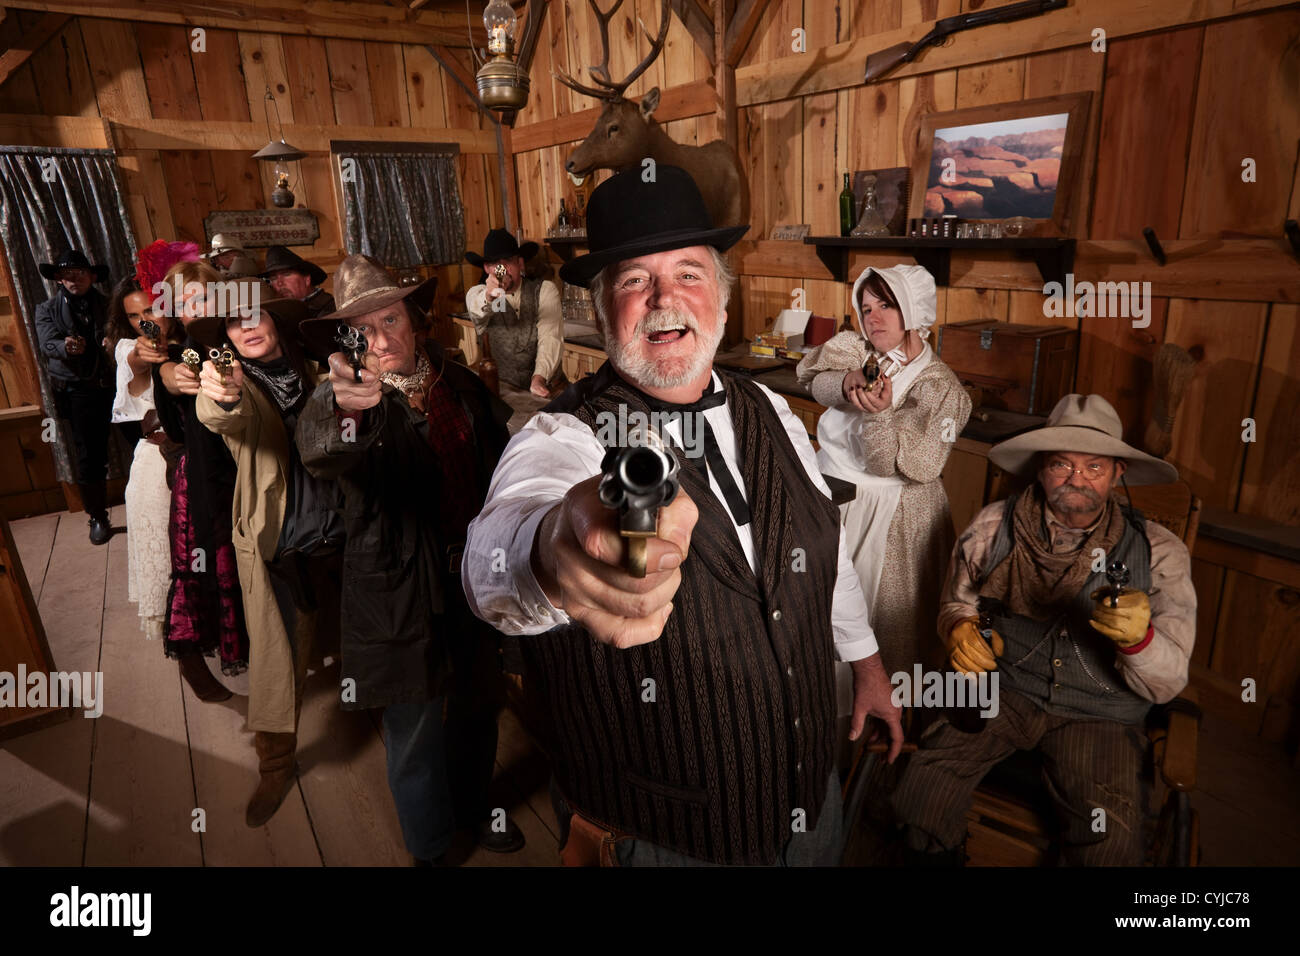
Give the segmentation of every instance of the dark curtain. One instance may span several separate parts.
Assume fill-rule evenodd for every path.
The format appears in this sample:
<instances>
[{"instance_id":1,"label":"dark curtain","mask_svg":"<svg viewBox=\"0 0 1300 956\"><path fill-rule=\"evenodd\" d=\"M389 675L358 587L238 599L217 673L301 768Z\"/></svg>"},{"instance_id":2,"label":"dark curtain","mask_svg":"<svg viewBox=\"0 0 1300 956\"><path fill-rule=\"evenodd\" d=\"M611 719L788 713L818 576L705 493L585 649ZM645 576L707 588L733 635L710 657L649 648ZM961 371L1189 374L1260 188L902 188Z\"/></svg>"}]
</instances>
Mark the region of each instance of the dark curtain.
<instances>
[{"instance_id":1,"label":"dark curtain","mask_svg":"<svg viewBox=\"0 0 1300 956\"><path fill-rule=\"evenodd\" d=\"M465 247L464 217L459 188L457 149L454 145L423 150L335 149L340 163L341 193L343 197L345 242L348 254L366 253L393 269L460 263Z\"/></svg>"},{"instance_id":2,"label":"dark curtain","mask_svg":"<svg viewBox=\"0 0 1300 956\"><path fill-rule=\"evenodd\" d=\"M51 261L65 248L80 248L93 264L103 263L109 266L109 280L96 286L107 297L114 283L134 267L135 243L116 170L116 157L112 150L65 149L36 147L0 147L0 229L18 300L13 311L21 317L36 360L42 402L48 416L54 414L53 394L39 349L33 318L36 307L55 293L56 283L41 278L37 264ZM71 432L61 424L52 448L58 480L70 483L74 480L69 454L62 436ZM125 476L130 464L123 446L111 429L109 477Z\"/></svg>"}]
</instances>

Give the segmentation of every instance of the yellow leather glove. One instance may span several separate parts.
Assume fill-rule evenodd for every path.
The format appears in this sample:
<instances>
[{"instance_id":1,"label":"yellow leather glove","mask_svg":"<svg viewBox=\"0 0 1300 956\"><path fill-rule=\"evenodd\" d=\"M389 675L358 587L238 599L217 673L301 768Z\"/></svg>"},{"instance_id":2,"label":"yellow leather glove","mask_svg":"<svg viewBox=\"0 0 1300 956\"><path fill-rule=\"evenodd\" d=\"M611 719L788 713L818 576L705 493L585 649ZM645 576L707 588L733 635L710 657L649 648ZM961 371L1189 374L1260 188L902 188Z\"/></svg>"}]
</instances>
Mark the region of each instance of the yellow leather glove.
<instances>
[{"instance_id":1,"label":"yellow leather glove","mask_svg":"<svg viewBox=\"0 0 1300 956\"><path fill-rule=\"evenodd\" d=\"M997 669L996 656L1002 655L1004 648L1003 638L995 631L991 633L992 651L980 633L978 616L961 620L950 632L948 644L950 662L954 669L961 673L977 674L984 671Z\"/></svg>"},{"instance_id":2,"label":"yellow leather glove","mask_svg":"<svg viewBox=\"0 0 1300 956\"><path fill-rule=\"evenodd\" d=\"M1148 595L1140 590L1125 591L1120 594L1117 607L1109 607L1110 588L1100 588L1091 594L1094 604L1090 622L1091 627L1121 647L1130 647L1141 642L1146 636L1150 623L1151 614Z\"/></svg>"}]
</instances>

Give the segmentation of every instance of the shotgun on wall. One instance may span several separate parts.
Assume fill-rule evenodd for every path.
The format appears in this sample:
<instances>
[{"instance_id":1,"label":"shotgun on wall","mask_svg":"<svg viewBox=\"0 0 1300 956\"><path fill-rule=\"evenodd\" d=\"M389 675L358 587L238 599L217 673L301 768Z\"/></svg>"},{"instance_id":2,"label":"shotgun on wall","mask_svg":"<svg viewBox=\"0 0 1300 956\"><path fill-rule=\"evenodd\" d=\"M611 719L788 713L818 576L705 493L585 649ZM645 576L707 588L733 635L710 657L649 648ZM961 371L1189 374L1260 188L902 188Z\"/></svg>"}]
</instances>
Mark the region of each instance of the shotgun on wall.
<instances>
[{"instance_id":1,"label":"shotgun on wall","mask_svg":"<svg viewBox=\"0 0 1300 956\"><path fill-rule=\"evenodd\" d=\"M984 25L1007 22L1039 15L1068 5L1068 0L1028 0L1022 2L1000 7L957 15L936 21L934 27L918 42L911 44L904 42L872 54L867 58L864 82L871 83L903 63L910 62L926 47L937 44L952 34Z\"/></svg>"}]
</instances>

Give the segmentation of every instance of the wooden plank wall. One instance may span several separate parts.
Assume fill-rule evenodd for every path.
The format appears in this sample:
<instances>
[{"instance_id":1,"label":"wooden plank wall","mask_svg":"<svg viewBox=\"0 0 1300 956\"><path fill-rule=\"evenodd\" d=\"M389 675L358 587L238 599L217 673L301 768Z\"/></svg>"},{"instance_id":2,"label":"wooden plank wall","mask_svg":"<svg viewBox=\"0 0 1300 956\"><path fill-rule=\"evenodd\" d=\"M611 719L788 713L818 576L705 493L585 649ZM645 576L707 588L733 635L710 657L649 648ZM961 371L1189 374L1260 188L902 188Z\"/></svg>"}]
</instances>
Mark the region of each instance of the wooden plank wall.
<instances>
[{"instance_id":1,"label":"wooden plank wall","mask_svg":"<svg viewBox=\"0 0 1300 956\"><path fill-rule=\"evenodd\" d=\"M739 148L750 182L751 231L737 248L744 335L761 330L803 288L808 308L839 317L850 311L846 286L833 282L807 246L766 240L776 223L809 223L813 234L837 233L837 199L843 171L910 165L922 115L932 112L1081 91L1093 93L1077 206L1080 239L1098 240L1099 255L1126 254L1141 278L1170 283L1140 246L1142 227L1152 226L1164 242L1256 236L1280 240L1282 220L1300 213L1300 5L1237 3L1206 22L1205 8L1183 1L1130 8L1116 0L1082 0L1080 11L1111 31L1105 51L1035 42L1032 22L987 28L979 36L1018 53L941 70L921 68L870 86L821 83L819 92L780 98L745 93L759 79L779 75L792 57L816 61L833 44L890 36L862 53L890 45L923 22L1012 0L770 0L738 68L739 100ZM1198 372L1183 404L1170 458L1207 505L1295 526L1300 520L1300 360L1296 281L1271 284L1271 271L1248 302L1223 298L1219 263L1178 288L1205 298L1157 296L1146 329L1115 319L1056 319L1043 316L1041 282L1034 271L962 257L953 264L953 287L938 291L939 323L980 318L1074 326L1082 336L1075 390L1105 394L1126 421L1129 441L1139 441L1152 408L1153 357L1164 341L1182 345L1198 358ZM1300 731L1300 596L1290 575L1300 569L1253 561L1220 550L1194 564L1203 615L1195 663L1216 707L1275 740ZM594 105L551 79L552 67L578 70L598 58L598 43L585 5L551 3L533 70L533 96L515 132ZM555 217L560 197L574 198L562 162L577 141L516 152L524 232L539 239ZM632 95L710 78L709 66L687 33L675 18L664 55L632 88ZM611 73L630 67L646 49L630 12L620 12L611 25ZM670 134L688 143L718 136L712 116L669 123ZM1261 707L1236 703L1244 675L1259 680ZM1122 29L1127 15L1162 22L1164 30ZM1256 182L1241 182L1242 158L1256 159ZM850 271L899 259L855 256ZM635 13L652 25L658 5L640 0ZM1256 442L1240 440L1245 417L1256 420ZM794 51L792 30L806 30L806 54ZM800 72L816 90L821 69ZM1263 269L1247 255L1241 267Z\"/></svg>"},{"instance_id":2,"label":"wooden plank wall","mask_svg":"<svg viewBox=\"0 0 1300 956\"><path fill-rule=\"evenodd\" d=\"M837 233L836 199L843 171L910 165L921 114L1083 90L1094 93L1079 198L1081 239L1140 240L1143 227L1153 226L1162 240L1280 236L1282 221L1300 209L1300 5L1289 6L1109 40L1106 52L1069 47L751 105L740 109L741 146L751 185L752 250L741 254L745 335L766 328L797 286L806 289L808 309L839 316L849 311L847 287L830 281L805 251L763 241L776 223L810 223L813 235ZM1135 330L1126 319L1045 319L1040 290L1025 282L999 282L995 288L961 286L939 291L939 323L990 317L1013 322L1074 325L1082 335L1075 390L1102 393L1120 410L1131 441L1140 441L1152 404L1153 357L1164 341L1187 347L1198 360L1198 372L1184 400L1170 457L1206 505L1295 527L1300 521L1300 345L1295 285L1248 301L1157 297L1150 327ZM1243 551L1208 548L1193 562L1202 612L1195 662L1208 704L1272 739L1293 744L1300 733L1300 565L1256 559ZM738 69L754 68L825 47L1000 3L977 0L772 0ZM1239 701L1244 676L1259 681L1259 701L1252 706ZM1121 5L1095 0L1099 27ZM806 29L808 52L793 52L791 30ZM1244 157L1256 160L1256 182L1241 181ZM1243 419L1256 422L1256 441L1242 441ZM798 279L794 262L813 265ZM1152 260L1150 279L1161 279Z\"/></svg>"},{"instance_id":3,"label":"wooden plank wall","mask_svg":"<svg viewBox=\"0 0 1300 956\"><path fill-rule=\"evenodd\" d=\"M0 88L0 112L36 117L78 117L131 122L144 129L154 120L264 124L265 91L270 86L283 124L482 129L485 122L464 92L422 46L207 29L205 52L192 51L189 31L183 27L75 16ZM244 149L121 149L120 171L136 239L142 246L156 238L182 238L204 243L203 218L214 210L264 208L271 185L267 171ZM48 450L34 434L0 436L0 508L11 518L64 507ZM312 209L320 220L320 239L308 250L295 250L332 272L344 253L327 152L316 150L301 162L301 182L294 187L298 203ZM487 228L503 224L496 155L462 151L459 161L469 243L478 247ZM38 402L27 365L31 355L7 297L0 293L0 408ZM438 269L440 310L461 307L470 270L455 266ZM42 19L40 12L11 10L0 24L0 50ZM67 142L35 133L25 142L63 145Z\"/></svg>"},{"instance_id":4,"label":"wooden plank wall","mask_svg":"<svg viewBox=\"0 0 1300 956\"><path fill-rule=\"evenodd\" d=\"M530 126L600 106L597 101L569 89L553 78L552 71L561 69L589 84L585 68L600 61L600 45L594 17L585 1L548 4L531 71L531 92L528 106L520 113L514 130L521 135ZM573 141L515 152L521 223L526 237L541 241L557 216L561 197L570 208L575 200L575 189L563 169L567 156L586 135L589 125ZM677 16L673 16L662 54L626 91L629 98L636 99L657 85L661 91L712 78L712 70L707 59ZM623 6L610 22L609 74L617 80L628 74L648 51L649 44L636 22L638 17L653 33L659 24L659 0L636 0ZM665 132L679 143L697 145L717 138L716 123L711 115L671 120L663 124ZM596 179L604 179L609 173L601 172Z\"/></svg>"}]
</instances>

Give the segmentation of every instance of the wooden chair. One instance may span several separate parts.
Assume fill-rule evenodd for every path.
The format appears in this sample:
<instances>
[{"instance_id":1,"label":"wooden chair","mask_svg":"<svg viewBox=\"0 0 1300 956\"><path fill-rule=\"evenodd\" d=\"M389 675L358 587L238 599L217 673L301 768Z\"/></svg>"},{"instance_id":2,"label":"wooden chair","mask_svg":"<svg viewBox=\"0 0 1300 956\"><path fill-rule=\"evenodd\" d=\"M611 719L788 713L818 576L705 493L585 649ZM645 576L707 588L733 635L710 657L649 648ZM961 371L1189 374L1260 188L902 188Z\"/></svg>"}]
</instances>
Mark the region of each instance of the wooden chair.
<instances>
[{"instance_id":1,"label":"wooden chair","mask_svg":"<svg viewBox=\"0 0 1300 956\"><path fill-rule=\"evenodd\" d=\"M967 854L970 865L1038 866L1056 863L1058 852L1055 811L1040 778L1038 755L1021 751L995 767L976 790L968 816ZM1200 712L1190 687L1168 704L1154 706L1147 718L1146 731L1151 747L1144 773L1147 789L1146 823L1151 833L1146 862L1164 866L1195 866L1199 857L1197 813L1190 805L1190 793L1196 786L1197 748ZM1184 480L1157 486L1134 486L1130 488L1133 505L1150 521L1160 524L1179 535L1190 552L1199 526L1200 502ZM1128 503L1122 487L1113 494L1117 500Z\"/></svg>"}]
</instances>

